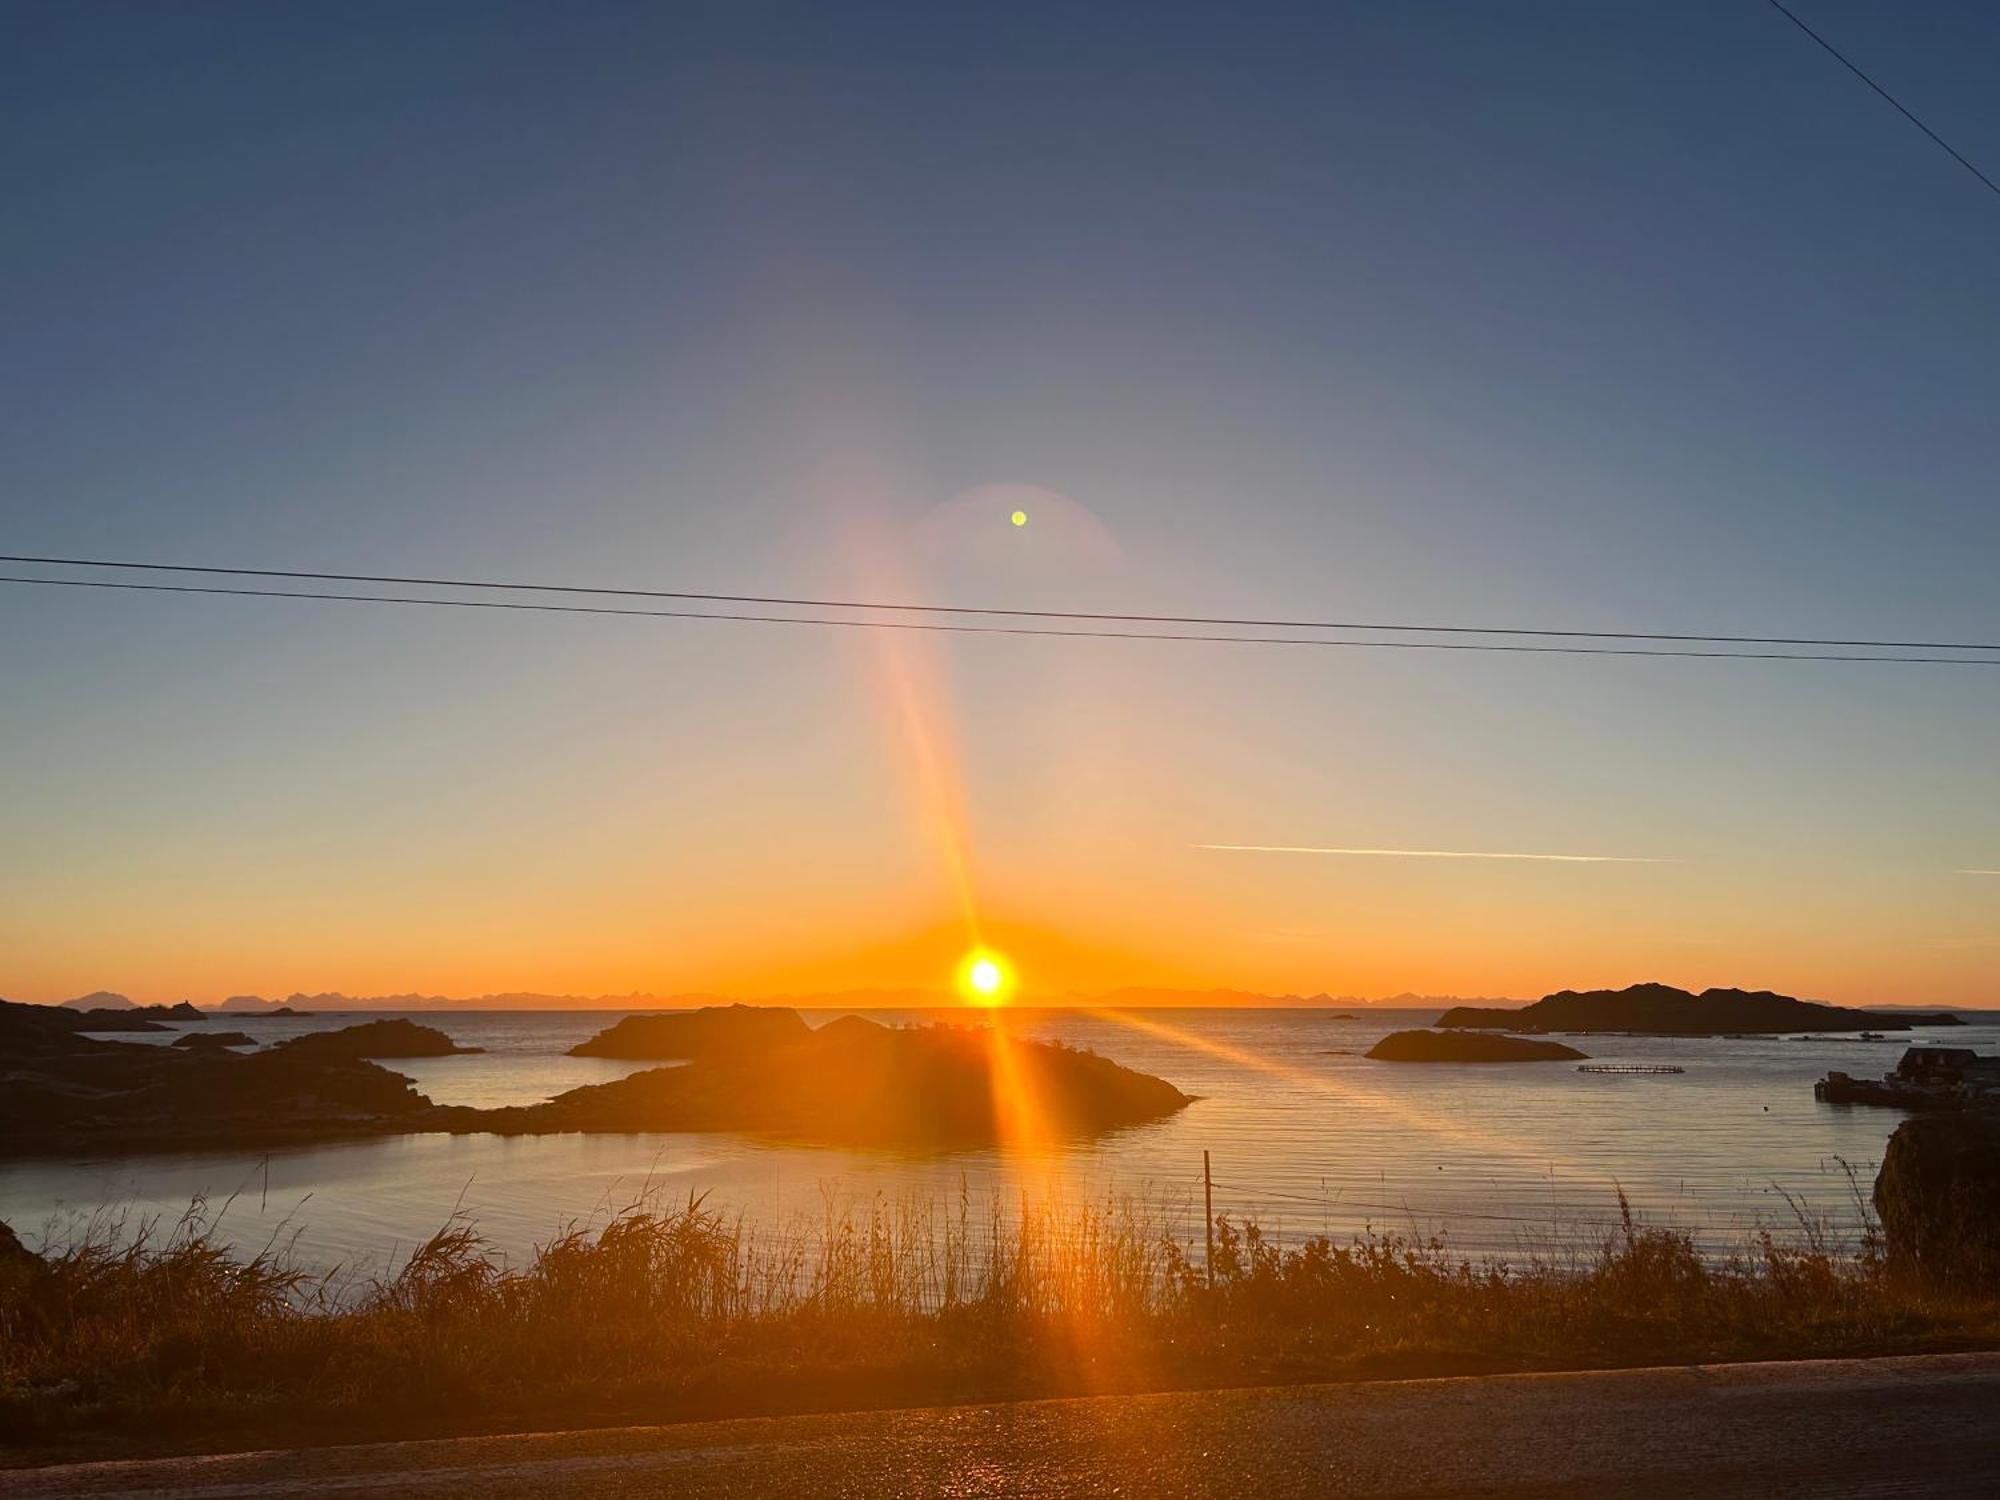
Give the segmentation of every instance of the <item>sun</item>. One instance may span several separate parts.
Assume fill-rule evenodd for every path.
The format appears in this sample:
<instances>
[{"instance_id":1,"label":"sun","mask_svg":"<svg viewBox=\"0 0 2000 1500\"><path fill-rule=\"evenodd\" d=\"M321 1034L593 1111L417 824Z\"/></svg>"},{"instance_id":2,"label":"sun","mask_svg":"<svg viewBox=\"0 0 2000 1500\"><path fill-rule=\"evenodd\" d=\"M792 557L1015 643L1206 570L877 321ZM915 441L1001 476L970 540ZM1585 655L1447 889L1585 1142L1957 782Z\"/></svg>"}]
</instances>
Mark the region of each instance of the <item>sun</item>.
<instances>
[{"instance_id":1,"label":"sun","mask_svg":"<svg viewBox=\"0 0 2000 1500\"><path fill-rule=\"evenodd\" d=\"M1005 1004L1013 986L1013 976L1005 958L991 950L981 948L968 953L960 964L957 975L958 989L967 1003L978 1006L993 1007Z\"/></svg>"},{"instance_id":2,"label":"sun","mask_svg":"<svg viewBox=\"0 0 2000 1500\"><path fill-rule=\"evenodd\" d=\"M1018 509L1012 512L1010 519L1012 525L1017 528L1025 527L1028 521L1028 516L1025 510Z\"/></svg>"}]
</instances>

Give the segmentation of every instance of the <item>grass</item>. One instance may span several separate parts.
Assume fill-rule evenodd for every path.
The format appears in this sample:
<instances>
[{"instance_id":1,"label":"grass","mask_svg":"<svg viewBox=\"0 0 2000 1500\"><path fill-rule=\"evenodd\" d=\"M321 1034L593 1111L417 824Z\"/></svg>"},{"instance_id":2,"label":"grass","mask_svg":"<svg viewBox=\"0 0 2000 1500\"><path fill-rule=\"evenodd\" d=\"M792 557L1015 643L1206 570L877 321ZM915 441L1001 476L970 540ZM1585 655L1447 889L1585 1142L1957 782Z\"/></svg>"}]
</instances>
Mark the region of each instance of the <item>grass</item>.
<instances>
[{"instance_id":1,"label":"grass","mask_svg":"<svg viewBox=\"0 0 2000 1500\"><path fill-rule=\"evenodd\" d=\"M1212 1280L1171 1212L1131 1201L974 1206L964 1194L949 1203L885 1201L764 1236L696 1200L669 1205L647 1195L599 1228L575 1228L510 1268L466 1221L453 1221L382 1279L308 1273L279 1246L245 1258L226 1251L203 1204L166 1229L101 1223L35 1261L0 1262L0 1441L23 1459L227 1447L1217 1385L1960 1349L2000 1345L2000 1298L1906 1280L1885 1264L1872 1237L1844 1247L1810 1232L1801 1247L1756 1235L1726 1257L1699 1254L1685 1232L1639 1224L1620 1199L1620 1225L1589 1244L1498 1259L1457 1257L1443 1241L1382 1234L1280 1247L1257 1224L1217 1219Z\"/></svg>"}]
</instances>

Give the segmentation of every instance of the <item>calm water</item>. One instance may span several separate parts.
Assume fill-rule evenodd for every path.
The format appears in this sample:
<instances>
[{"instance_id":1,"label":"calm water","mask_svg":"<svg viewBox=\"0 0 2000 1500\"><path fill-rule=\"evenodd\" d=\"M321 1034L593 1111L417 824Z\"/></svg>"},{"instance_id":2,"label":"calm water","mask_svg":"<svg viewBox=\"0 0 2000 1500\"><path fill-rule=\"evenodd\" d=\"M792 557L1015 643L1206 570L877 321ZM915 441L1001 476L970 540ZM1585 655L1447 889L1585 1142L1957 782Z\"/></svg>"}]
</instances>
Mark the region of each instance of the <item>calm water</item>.
<instances>
[{"instance_id":1,"label":"calm water","mask_svg":"<svg viewBox=\"0 0 2000 1500\"><path fill-rule=\"evenodd\" d=\"M1686 1225L1718 1248L1756 1227L1797 1233L1789 1198L1844 1227L1857 1221L1843 1159L1869 1184L1899 1113L1818 1105L1809 1085L1831 1066L1866 1075L1892 1067L1908 1034L1879 1045L1838 1039L1742 1041L1599 1037L1576 1041L1596 1061L1680 1064L1683 1075L1622 1077L1579 1074L1573 1065L1413 1065L1370 1062L1360 1055L1386 1031L1433 1021L1436 1011L1183 1010L1135 1013L1122 1019L1056 1012L1013 1017L1021 1031L1087 1047L1173 1082L1200 1099L1175 1118L1066 1147L1026 1164L987 1149L934 1155L805 1148L719 1135L409 1136L277 1151L0 1161L0 1216L28 1236L68 1233L96 1213L176 1217L196 1195L233 1200L222 1223L228 1239L250 1248L295 1231L305 1258L379 1270L461 1210L508 1256L519 1257L571 1221L598 1219L648 1184L676 1196L700 1192L773 1233L797 1232L834 1204L893 1198L1013 1197L1030 1176L1078 1198L1130 1193L1167 1205L1198 1236L1202 1151L1211 1152L1218 1212L1253 1213L1287 1238L1376 1227L1439 1233L1469 1252L1586 1241L1615 1213L1618 1188L1650 1219ZM650 1066L561 1055L614 1020L616 1013L412 1013L485 1054L388 1062L438 1102L487 1106L528 1102ZM365 1017L336 1015L223 1023L269 1039L345 1025ZM1949 1032L1951 1043L2000 1050L2000 1014L1965 1013L1973 1024Z\"/></svg>"}]
</instances>

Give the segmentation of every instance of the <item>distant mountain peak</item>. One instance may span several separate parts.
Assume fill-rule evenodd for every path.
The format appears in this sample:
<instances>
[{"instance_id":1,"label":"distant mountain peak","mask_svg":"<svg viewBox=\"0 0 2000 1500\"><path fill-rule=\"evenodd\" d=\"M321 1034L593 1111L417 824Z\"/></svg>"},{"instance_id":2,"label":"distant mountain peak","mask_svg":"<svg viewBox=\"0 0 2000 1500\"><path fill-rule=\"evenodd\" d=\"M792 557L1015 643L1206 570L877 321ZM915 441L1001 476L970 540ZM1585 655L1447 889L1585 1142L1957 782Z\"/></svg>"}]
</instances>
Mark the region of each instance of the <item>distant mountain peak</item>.
<instances>
[{"instance_id":1,"label":"distant mountain peak","mask_svg":"<svg viewBox=\"0 0 2000 1500\"><path fill-rule=\"evenodd\" d=\"M258 1012L276 1009L280 1002L265 999L259 996L247 994L229 996L215 1008L220 1011L229 1012Z\"/></svg>"},{"instance_id":2,"label":"distant mountain peak","mask_svg":"<svg viewBox=\"0 0 2000 1500\"><path fill-rule=\"evenodd\" d=\"M137 1008L134 1002L124 994L108 991L96 991L61 1003L63 1008L83 1010L120 1010Z\"/></svg>"}]
</instances>

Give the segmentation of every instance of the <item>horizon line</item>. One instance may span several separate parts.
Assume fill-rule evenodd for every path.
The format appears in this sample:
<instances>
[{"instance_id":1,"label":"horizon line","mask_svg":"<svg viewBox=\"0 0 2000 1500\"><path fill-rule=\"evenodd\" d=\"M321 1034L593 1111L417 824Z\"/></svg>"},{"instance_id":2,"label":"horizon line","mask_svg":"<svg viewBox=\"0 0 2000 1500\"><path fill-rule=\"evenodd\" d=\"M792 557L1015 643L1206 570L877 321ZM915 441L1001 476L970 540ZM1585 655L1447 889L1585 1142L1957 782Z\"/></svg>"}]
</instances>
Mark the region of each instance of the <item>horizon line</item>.
<instances>
[{"instance_id":1,"label":"horizon line","mask_svg":"<svg viewBox=\"0 0 2000 1500\"><path fill-rule=\"evenodd\" d=\"M1675 858L1584 854L1431 850L1207 843L1189 846L1198 849L1231 852L1261 852L1317 855L1509 860L1586 863L1683 863Z\"/></svg>"}]
</instances>

